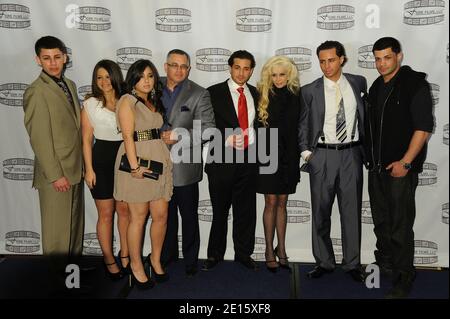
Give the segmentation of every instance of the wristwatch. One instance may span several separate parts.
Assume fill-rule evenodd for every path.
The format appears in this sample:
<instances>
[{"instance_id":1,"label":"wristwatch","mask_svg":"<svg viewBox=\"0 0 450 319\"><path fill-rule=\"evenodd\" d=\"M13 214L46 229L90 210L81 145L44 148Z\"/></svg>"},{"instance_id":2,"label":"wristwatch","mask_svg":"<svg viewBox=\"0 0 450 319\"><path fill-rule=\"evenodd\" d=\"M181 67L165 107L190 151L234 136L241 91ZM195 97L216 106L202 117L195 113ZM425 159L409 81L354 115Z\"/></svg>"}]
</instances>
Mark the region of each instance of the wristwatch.
<instances>
[{"instance_id":1,"label":"wristwatch","mask_svg":"<svg viewBox=\"0 0 450 319\"><path fill-rule=\"evenodd\" d=\"M412 169L411 168L411 163L407 163L402 160L400 160L400 162L406 170Z\"/></svg>"}]
</instances>

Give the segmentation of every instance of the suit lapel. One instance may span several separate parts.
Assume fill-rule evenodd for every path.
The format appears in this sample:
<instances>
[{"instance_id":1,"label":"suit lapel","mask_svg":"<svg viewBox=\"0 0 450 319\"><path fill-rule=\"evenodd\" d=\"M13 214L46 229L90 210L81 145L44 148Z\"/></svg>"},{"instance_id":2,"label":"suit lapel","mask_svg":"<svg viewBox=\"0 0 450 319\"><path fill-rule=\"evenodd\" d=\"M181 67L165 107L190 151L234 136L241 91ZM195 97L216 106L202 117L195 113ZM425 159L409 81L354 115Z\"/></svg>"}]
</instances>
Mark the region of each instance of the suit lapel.
<instances>
[{"instance_id":1,"label":"suit lapel","mask_svg":"<svg viewBox=\"0 0 450 319\"><path fill-rule=\"evenodd\" d=\"M316 104L318 117L319 123L321 125L317 126L323 128L325 116L325 104L324 85L324 81L322 76L317 83L316 88L316 96L317 102Z\"/></svg>"},{"instance_id":2,"label":"suit lapel","mask_svg":"<svg viewBox=\"0 0 450 319\"><path fill-rule=\"evenodd\" d=\"M231 123L232 127L235 128L239 127L239 123L238 118L234 105L233 100L228 84L228 80L224 82L223 82L222 86L223 94L223 103L221 103L221 112L225 119L230 123Z\"/></svg>"},{"instance_id":3,"label":"suit lapel","mask_svg":"<svg viewBox=\"0 0 450 319\"><path fill-rule=\"evenodd\" d=\"M75 106L75 111L74 113L74 109L68 100L67 97L63 91L53 79L52 79L46 74L42 72L41 74L41 78L51 89L60 99L61 101L65 101L62 104L72 116L78 128L80 126L79 103L77 99L77 97L76 92L72 91L75 90L68 84L67 84L73 98ZM68 82L67 80L66 83Z\"/></svg>"}]
</instances>

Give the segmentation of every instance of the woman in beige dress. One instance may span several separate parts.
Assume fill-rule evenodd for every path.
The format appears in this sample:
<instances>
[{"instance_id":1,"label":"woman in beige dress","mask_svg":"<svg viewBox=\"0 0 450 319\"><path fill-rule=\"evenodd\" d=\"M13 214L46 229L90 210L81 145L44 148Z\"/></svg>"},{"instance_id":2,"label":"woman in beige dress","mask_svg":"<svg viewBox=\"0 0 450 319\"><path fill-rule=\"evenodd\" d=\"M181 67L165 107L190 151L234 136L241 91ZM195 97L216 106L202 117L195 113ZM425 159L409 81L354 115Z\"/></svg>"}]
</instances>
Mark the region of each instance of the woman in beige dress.
<instances>
[{"instance_id":1,"label":"woman in beige dress","mask_svg":"<svg viewBox=\"0 0 450 319\"><path fill-rule=\"evenodd\" d=\"M139 288L145 289L153 287L154 281L161 282L168 280L168 274L164 273L160 260L161 251L166 231L168 208L168 203L172 194L172 165L168 148L160 138L159 128L163 125L164 108L160 100L161 94L161 86L158 73L152 62L148 60L138 60L131 65L127 73L125 81L127 95L123 95L119 101L116 112L118 119L119 130L121 130L124 141L119 149L116 160L114 197L118 200L122 200L128 203L130 214L130 220L127 235L130 259L130 283L135 285ZM150 228L151 252L148 259L150 268L150 278L148 278L143 265L141 253L145 223L149 212L151 212L151 224ZM147 167L143 167L138 158L161 162L164 170L157 180L149 178L144 178L144 173L152 173ZM131 169L131 173L119 170L120 161L123 154L127 156Z\"/></svg>"}]
</instances>

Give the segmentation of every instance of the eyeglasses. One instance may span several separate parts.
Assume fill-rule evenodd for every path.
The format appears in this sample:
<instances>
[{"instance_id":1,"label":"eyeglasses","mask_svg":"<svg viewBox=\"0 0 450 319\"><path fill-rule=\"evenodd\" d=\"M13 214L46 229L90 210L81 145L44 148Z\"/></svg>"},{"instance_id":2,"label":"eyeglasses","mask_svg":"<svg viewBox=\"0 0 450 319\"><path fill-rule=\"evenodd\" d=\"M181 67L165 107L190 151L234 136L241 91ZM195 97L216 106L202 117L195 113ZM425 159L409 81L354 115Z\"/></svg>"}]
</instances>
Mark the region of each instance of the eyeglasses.
<instances>
[{"instance_id":1,"label":"eyeglasses","mask_svg":"<svg viewBox=\"0 0 450 319\"><path fill-rule=\"evenodd\" d=\"M167 63L168 66L173 69L181 69L182 71L186 71L191 68L190 67L190 66L184 64L180 65L176 64L177 63L173 63L171 64Z\"/></svg>"}]
</instances>

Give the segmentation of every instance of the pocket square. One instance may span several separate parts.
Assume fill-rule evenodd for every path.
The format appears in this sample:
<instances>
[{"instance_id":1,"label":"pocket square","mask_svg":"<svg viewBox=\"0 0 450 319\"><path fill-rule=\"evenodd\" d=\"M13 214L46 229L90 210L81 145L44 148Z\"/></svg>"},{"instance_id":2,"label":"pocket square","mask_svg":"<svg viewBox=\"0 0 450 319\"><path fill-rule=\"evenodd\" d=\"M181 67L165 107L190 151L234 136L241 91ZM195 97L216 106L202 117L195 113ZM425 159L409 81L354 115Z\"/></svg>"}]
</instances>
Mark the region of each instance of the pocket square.
<instances>
[{"instance_id":1,"label":"pocket square","mask_svg":"<svg viewBox=\"0 0 450 319\"><path fill-rule=\"evenodd\" d=\"M191 110L185 105L182 105L184 106L181 106L181 112L187 112Z\"/></svg>"}]
</instances>

